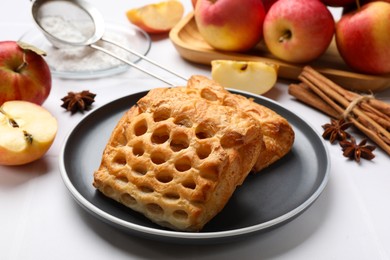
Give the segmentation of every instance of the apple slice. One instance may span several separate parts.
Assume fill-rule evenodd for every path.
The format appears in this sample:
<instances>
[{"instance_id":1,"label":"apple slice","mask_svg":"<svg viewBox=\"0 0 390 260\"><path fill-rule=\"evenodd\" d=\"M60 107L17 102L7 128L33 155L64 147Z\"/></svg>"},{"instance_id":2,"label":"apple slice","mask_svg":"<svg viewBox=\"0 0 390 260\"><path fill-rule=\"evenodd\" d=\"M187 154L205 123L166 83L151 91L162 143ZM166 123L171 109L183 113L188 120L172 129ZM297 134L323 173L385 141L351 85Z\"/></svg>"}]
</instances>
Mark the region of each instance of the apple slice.
<instances>
[{"instance_id":1,"label":"apple slice","mask_svg":"<svg viewBox=\"0 0 390 260\"><path fill-rule=\"evenodd\" d=\"M223 60L214 60L211 62L212 68L212 78L224 87L243 90L257 94L263 94L271 89L275 84L277 80L278 65L257 61L245 61Z\"/></svg>"},{"instance_id":2,"label":"apple slice","mask_svg":"<svg viewBox=\"0 0 390 260\"><path fill-rule=\"evenodd\" d=\"M47 110L40 106L31 102L15 100L15 101L6 101L0 108L0 165L22 165L36 160L40 158L45 154L52 144L55 138L57 131L57 121Z\"/></svg>"},{"instance_id":3,"label":"apple slice","mask_svg":"<svg viewBox=\"0 0 390 260\"><path fill-rule=\"evenodd\" d=\"M131 9L126 12L126 15L129 21L140 28L149 33L161 33L168 32L172 28L179 22L182 17L184 13L184 7L182 3L176 0L172 0L151 4L150 4L137 8Z\"/></svg>"}]
</instances>

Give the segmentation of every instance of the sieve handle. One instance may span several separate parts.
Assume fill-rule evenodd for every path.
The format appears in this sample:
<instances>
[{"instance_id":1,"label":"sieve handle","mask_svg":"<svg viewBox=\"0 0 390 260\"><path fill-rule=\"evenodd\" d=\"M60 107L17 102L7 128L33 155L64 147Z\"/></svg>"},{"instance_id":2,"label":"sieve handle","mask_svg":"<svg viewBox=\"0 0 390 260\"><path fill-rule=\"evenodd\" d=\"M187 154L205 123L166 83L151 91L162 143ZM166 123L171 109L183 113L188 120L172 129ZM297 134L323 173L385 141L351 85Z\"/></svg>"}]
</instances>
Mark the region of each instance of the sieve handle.
<instances>
[{"instance_id":1,"label":"sieve handle","mask_svg":"<svg viewBox=\"0 0 390 260\"><path fill-rule=\"evenodd\" d=\"M171 86L176 86L173 83L168 81L153 73L148 71L128 60L124 59L112 52L106 49L101 47L94 44L89 44L90 47L103 52L125 63L147 74Z\"/></svg>"},{"instance_id":2,"label":"sieve handle","mask_svg":"<svg viewBox=\"0 0 390 260\"><path fill-rule=\"evenodd\" d=\"M108 39L103 36L101 39L103 41L107 42L116 46L134 55L139 57L148 62L170 73L186 81L188 80L187 78L163 66L141 54L133 50L132 50L121 44L113 41L110 39Z\"/></svg>"}]
</instances>

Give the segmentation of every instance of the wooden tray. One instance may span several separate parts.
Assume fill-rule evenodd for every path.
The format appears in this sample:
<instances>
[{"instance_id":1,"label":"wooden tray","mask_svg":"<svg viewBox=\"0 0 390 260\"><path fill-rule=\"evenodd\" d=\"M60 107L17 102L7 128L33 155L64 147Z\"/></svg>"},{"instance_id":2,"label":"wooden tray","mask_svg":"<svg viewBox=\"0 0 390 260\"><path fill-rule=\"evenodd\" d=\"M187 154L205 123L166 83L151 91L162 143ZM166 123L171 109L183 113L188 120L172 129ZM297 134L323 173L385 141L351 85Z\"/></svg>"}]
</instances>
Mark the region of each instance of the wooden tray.
<instances>
[{"instance_id":1,"label":"wooden tray","mask_svg":"<svg viewBox=\"0 0 390 260\"><path fill-rule=\"evenodd\" d=\"M286 79L296 80L302 69L305 64L292 64L284 62L276 58L268 52L264 45L260 44L252 51L244 53L218 51L214 49L204 41L198 30L194 17L193 12L191 12L176 25L171 31L169 36L175 47L181 56L185 59L197 63L210 65L211 60L219 59L223 59L253 61L262 61L277 64L279 65L278 77ZM324 55L323 55L314 62L308 64L338 84L345 88L357 91L368 92L378 92L386 89L390 87L390 74L377 76L361 74L354 72L348 68L341 58L338 52L334 40Z\"/></svg>"}]
</instances>

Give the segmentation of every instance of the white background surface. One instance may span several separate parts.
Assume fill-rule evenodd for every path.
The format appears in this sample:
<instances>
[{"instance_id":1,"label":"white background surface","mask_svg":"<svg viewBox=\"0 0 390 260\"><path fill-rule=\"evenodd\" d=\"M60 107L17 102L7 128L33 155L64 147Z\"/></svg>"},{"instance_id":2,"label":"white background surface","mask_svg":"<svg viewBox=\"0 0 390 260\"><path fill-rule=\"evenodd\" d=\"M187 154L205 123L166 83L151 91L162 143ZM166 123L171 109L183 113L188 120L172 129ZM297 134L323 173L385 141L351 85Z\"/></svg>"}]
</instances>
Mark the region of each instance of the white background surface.
<instances>
[{"instance_id":1,"label":"white background surface","mask_svg":"<svg viewBox=\"0 0 390 260\"><path fill-rule=\"evenodd\" d=\"M306 212L291 222L275 230L241 241L227 244L194 246L169 244L146 240L123 233L102 222L83 210L73 199L62 181L58 166L58 156L65 137L84 115L78 113L72 116L59 106L63 103L59 100L70 91L79 91L87 89L98 94L93 107L96 108L119 97L143 90L162 86L163 84L140 72L130 69L128 72L106 78L87 80L66 80L54 78L52 91L44 106L58 118L59 130L55 142L47 154L40 160L28 165L16 167L8 167L0 166L0 259L10 260L21 259L147 259L155 258L166 259L378 259L390 259L390 208L389 204L390 192L390 161L388 156L378 148L375 152L376 158L372 161L363 160L360 165L343 157L338 145L325 144L330 150L331 164L330 180L322 195ZM16 40L33 25L30 12L31 3L27 0L0 1L0 40ZM153 37L152 47L148 56L165 64L186 76L194 74L210 75L210 67L193 64L182 59L166 36ZM266 96L275 100L310 123L318 133L322 133L321 126L329 121L328 117L296 101L287 94L287 82L281 80ZM106 21L128 24L125 11L133 7L153 1L90 0L101 11ZM390 91L377 94L380 99L390 101ZM187 14L191 9L190 0L183 1ZM151 65L141 62L144 67L152 69ZM336 16L340 10L332 9Z\"/></svg>"}]
</instances>

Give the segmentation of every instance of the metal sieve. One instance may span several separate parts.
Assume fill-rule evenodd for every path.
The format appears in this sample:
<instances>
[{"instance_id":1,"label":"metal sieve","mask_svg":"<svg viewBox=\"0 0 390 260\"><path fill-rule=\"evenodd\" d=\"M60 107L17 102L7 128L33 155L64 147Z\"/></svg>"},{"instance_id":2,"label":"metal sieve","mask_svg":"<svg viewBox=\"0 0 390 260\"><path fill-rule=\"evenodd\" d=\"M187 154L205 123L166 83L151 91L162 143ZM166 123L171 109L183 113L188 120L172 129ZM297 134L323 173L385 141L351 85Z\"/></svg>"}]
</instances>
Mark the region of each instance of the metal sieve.
<instances>
[{"instance_id":1,"label":"metal sieve","mask_svg":"<svg viewBox=\"0 0 390 260\"><path fill-rule=\"evenodd\" d=\"M80 0L33 0L32 9L32 15L35 22L44 35L51 43L55 48L68 48L71 46L88 46L99 51L101 51L145 73L172 86L175 86L170 82L151 72L144 69L130 61L123 58L110 51L95 44L97 41L104 41L114 45L162 69L186 81L186 78L146 57L143 55L134 51L119 43L109 39L104 36L105 30L105 22L100 12L95 7L84 1ZM63 35L64 31L72 31L72 35Z\"/></svg>"}]
</instances>

